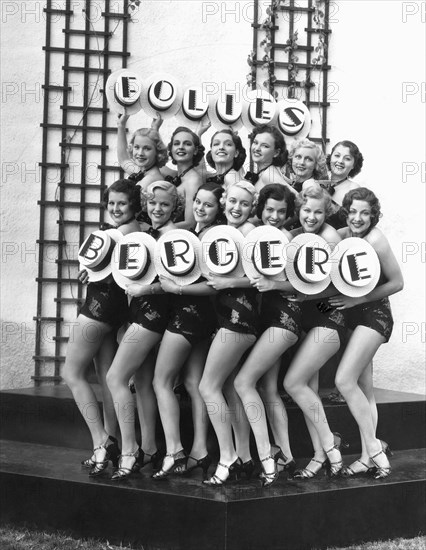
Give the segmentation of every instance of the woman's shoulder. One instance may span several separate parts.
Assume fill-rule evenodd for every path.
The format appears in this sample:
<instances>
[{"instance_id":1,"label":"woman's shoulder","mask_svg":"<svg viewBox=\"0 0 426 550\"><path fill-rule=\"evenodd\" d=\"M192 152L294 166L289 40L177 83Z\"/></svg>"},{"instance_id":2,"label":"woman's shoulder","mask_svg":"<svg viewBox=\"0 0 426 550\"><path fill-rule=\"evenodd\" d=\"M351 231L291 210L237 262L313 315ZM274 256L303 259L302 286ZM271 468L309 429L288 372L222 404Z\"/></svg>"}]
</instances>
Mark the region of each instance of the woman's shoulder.
<instances>
[{"instance_id":1,"label":"woman's shoulder","mask_svg":"<svg viewBox=\"0 0 426 550\"><path fill-rule=\"evenodd\" d=\"M336 229L327 223L324 223L324 224L319 234L322 238L323 238L328 242L339 242L342 238L341 236Z\"/></svg>"},{"instance_id":2,"label":"woman's shoulder","mask_svg":"<svg viewBox=\"0 0 426 550\"><path fill-rule=\"evenodd\" d=\"M238 228L241 233L242 233L244 237L253 229L255 228L255 225L253 223L246 221L243 225Z\"/></svg>"},{"instance_id":3,"label":"woman's shoulder","mask_svg":"<svg viewBox=\"0 0 426 550\"><path fill-rule=\"evenodd\" d=\"M137 220L133 220L129 223L127 223L122 225L118 227L118 230L124 235L125 235L136 232L140 232L141 230L140 226Z\"/></svg>"}]
</instances>

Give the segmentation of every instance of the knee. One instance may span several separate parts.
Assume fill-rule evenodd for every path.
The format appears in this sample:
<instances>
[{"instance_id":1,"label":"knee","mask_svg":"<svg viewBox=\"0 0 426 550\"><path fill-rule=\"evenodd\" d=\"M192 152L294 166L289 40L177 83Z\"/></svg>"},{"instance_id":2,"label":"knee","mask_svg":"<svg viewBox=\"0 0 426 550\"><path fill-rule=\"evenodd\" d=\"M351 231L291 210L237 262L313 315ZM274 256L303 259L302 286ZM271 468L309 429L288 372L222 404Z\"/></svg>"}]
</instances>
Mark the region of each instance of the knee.
<instances>
[{"instance_id":1,"label":"knee","mask_svg":"<svg viewBox=\"0 0 426 550\"><path fill-rule=\"evenodd\" d=\"M154 375L153 381L152 382L152 386L154 391L157 396L165 386L164 381L158 376Z\"/></svg>"},{"instance_id":2,"label":"knee","mask_svg":"<svg viewBox=\"0 0 426 550\"><path fill-rule=\"evenodd\" d=\"M111 393L117 389L119 385L119 378L116 373L115 370L111 369L107 372L106 377L106 382L109 389Z\"/></svg>"},{"instance_id":3,"label":"knee","mask_svg":"<svg viewBox=\"0 0 426 550\"><path fill-rule=\"evenodd\" d=\"M207 402L211 400L213 395L212 388L212 387L208 382L208 381L202 379L199 385L199 392L204 401Z\"/></svg>"},{"instance_id":4,"label":"knee","mask_svg":"<svg viewBox=\"0 0 426 550\"><path fill-rule=\"evenodd\" d=\"M249 386L247 382L243 376L237 375L234 381L234 386L235 390L240 397L242 397L247 391Z\"/></svg>"},{"instance_id":5,"label":"knee","mask_svg":"<svg viewBox=\"0 0 426 550\"><path fill-rule=\"evenodd\" d=\"M337 373L335 380L335 385L338 391L344 396L351 392L354 388L356 384L356 382L348 377L344 375Z\"/></svg>"},{"instance_id":6,"label":"knee","mask_svg":"<svg viewBox=\"0 0 426 550\"><path fill-rule=\"evenodd\" d=\"M200 393L199 386L200 382L198 377L198 379L192 377L188 377L184 379L184 386L186 390L190 396Z\"/></svg>"},{"instance_id":7,"label":"knee","mask_svg":"<svg viewBox=\"0 0 426 550\"><path fill-rule=\"evenodd\" d=\"M284 379L283 385L286 392L291 396L298 392L296 391L299 389L300 385L297 380L291 377L286 376Z\"/></svg>"}]
</instances>

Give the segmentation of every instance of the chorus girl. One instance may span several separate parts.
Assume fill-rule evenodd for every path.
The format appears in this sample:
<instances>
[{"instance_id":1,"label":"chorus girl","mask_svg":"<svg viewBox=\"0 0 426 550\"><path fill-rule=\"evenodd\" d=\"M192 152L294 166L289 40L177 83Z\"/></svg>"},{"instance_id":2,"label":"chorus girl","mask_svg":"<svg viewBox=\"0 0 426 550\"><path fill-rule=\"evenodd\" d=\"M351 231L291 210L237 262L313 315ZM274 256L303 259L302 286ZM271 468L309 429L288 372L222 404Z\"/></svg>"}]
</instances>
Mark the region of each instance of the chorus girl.
<instances>
[{"instance_id":1,"label":"chorus girl","mask_svg":"<svg viewBox=\"0 0 426 550\"><path fill-rule=\"evenodd\" d=\"M211 345L200 385L200 392L207 406L208 412L219 443L220 457L215 474L203 483L210 485L221 485L231 478L237 478L243 470L249 477L252 473L254 464L250 456L249 443L249 435L250 429L246 415L242 411L242 405L231 383L228 382L227 391L224 387L228 379L233 382L231 375L243 355L256 341L258 318L256 296L256 291L250 287L250 281L245 277L211 276L209 277L208 284L218 291L216 298L216 310L219 329ZM256 194L254 186L250 183L243 180L227 188L225 193L224 202L225 215L228 225L237 228L244 236L254 227L248 220L255 206ZM226 408L233 409L236 413L232 423ZM234 428L235 447L232 434Z\"/></svg>"},{"instance_id":2,"label":"chorus girl","mask_svg":"<svg viewBox=\"0 0 426 550\"><path fill-rule=\"evenodd\" d=\"M208 418L205 404L199 392L199 386L216 321L209 296L217 292L201 278L194 283L186 286L180 286L170 278L160 277L161 285L164 291L170 294L170 319L159 348L155 370L154 385L166 442L166 454L161 469L153 475L153 479L163 479L172 473L185 474L197 468L202 469L205 478L211 459L207 452L207 440ZM193 211L196 224L196 233L199 237L211 226L218 224L223 214L220 203L223 188L213 183L206 183L199 188L194 198ZM191 451L187 457L182 446L180 432L180 412L179 403L173 389L174 381L183 368L183 383L191 398L194 435Z\"/></svg>"},{"instance_id":3,"label":"chorus girl","mask_svg":"<svg viewBox=\"0 0 426 550\"><path fill-rule=\"evenodd\" d=\"M319 307L317 299L301 302L302 320L302 327L306 335L290 365L284 380L284 388L303 411L314 449L314 456L306 467L295 472L294 477L304 479L314 477L322 468L327 466L330 477L338 475L343 466L340 448L343 442L340 434L331 432L318 391L318 374L320 369L339 349L344 329L344 318L342 312L331 308L327 311ZM340 234L325 221L331 209L331 198L323 188L315 183L303 190L297 201L297 206L301 227L292 232L294 236L304 233L318 234L333 247L341 240Z\"/></svg>"},{"instance_id":4,"label":"chorus girl","mask_svg":"<svg viewBox=\"0 0 426 550\"><path fill-rule=\"evenodd\" d=\"M288 155L287 150L283 136L277 128L266 125L262 125L254 128L250 136L250 147L251 159L256 165L256 172L253 173L249 172L245 175L245 179L249 180L255 187L257 193L266 185L272 183L278 183L290 187L286 181L280 170L286 163Z\"/></svg>"},{"instance_id":5,"label":"chorus girl","mask_svg":"<svg viewBox=\"0 0 426 550\"><path fill-rule=\"evenodd\" d=\"M205 147L201 144L200 137L190 129L185 127L179 127L174 130L168 145L168 151L173 164L177 166L177 175L166 175L165 179L175 185L184 205L184 210L182 218L176 220L176 227L183 229L192 229L196 226L193 211L193 198L198 189L203 182L203 177L197 168L204 155Z\"/></svg>"},{"instance_id":6,"label":"chorus girl","mask_svg":"<svg viewBox=\"0 0 426 550\"><path fill-rule=\"evenodd\" d=\"M152 128L140 128L134 132L128 145L126 135L126 124L130 115L120 115L118 119L117 150L118 161L130 180L137 182L144 191L151 183L164 179L159 169L164 167L167 161L168 155L166 146L162 141L159 134L155 120Z\"/></svg>"},{"instance_id":7,"label":"chorus girl","mask_svg":"<svg viewBox=\"0 0 426 550\"><path fill-rule=\"evenodd\" d=\"M388 297L402 290L404 284L401 271L387 238L377 226L381 213L380 203L373 192L365 188L358 188L348 192L343 199L342 207L346 217L347 227L338 231L342 238L357 237L366 240L376 251L380 264L381 273L379 282L373 290L363 297L352 297L339 295L329 298L330 305L340 311L345 310L346 324L352 332L337 370L336 385L344 397L352 414L357 422L361 434L362 450L361 457L343 471L348 477L372 472L376 479L388 477L391 469L387 456L390 452L387 444L376 437L378 414L373 390L372 369L372 360L379 347L388 341L392 333L393 320Z\"/></svg>"},{"instance_id":8,"label":"chorus girl","mask_svg":"<svg viewBox=\"0 0 426 550\"><path fill-rule=\"evenodd\" d=\"M330 171L330 182L325 182L332 199L332 214L328 217L327 222L337 229L346 227L345 219L340 214L343 200L347 192L360 186L352 178L359 174L363 165L363 156L356 144L348 140L344 140L335 145L327 159L327 164Z\"/></svg>"},{"instance_id":9,"label":"chorus girl","mask_svg":"<svg viewBox=\"0 0 426 550\"><path fill-rule=\"evenodd\" d=\"M114 436L117 426L113 400L106 382L106 377L117 349L116 340L117 331L127 317L127 297L110 275L104 281L88 283L86 299L78 317L67 347L66 359L62 376L70 389L77 404L90 431L94 449L92 457L81 463L90 469L89 476L97 476L107 468L110 459L116 465L119 453L117 440ZM134 215L141 209L139 188L130 180L117 180L104 193L104 204L113 223L123 235L140 230ZM103 411L104 420L102 421L96 396L86 377L87 371L93 359L102 391ZM79 279L83 282L87 281L87 270L79 272ZM87 334L93 334L95 328L97 338L87 338Z\"/></svg>"},{"instance_id":10,"label":"chorus girl","mask_svg":"<svg viewBox=\"0 0 426 550\"><path fill-rule=\"evenodd\" d=\"M216 132L212 137L210 145L210 151L206 154L206 159L209 165L216 170L216 174L208 177L206 181L217 183L226 189L230 185L235 183L243 178L241 170L246 158L246 151L242 144L241 138L234 132L230 129L223 129Z\"/></svg>"},{"instance_id":11,"label":"chorus girl","mask_svg":"<svg viewBox=\"0 0 426 550\"><path fill-rule=\"evenodd\" d=\"M130 305L130 325L121 342L107 376L107 382L114 401L122 439L122 452L117 469L112 476L112 480L121 480L140 470L147 462L155 463L158 457L158 452L155 447L155 424L156 404L152 384L153 372L145 362L149 354L160 341L168 324L168 298L158 280L146 285L134 283L127 286L127 294L132 297ZM179 201L176 187L167 181L157 181L147 187L147 212L153 226L148 232L156 238L175 228L172 218L178 207ZM142 447L137 447L133 398L128 385L129 379L134 376L137 395L144 391L140 401L146 403L147 409L145 413L147 424L142 430ZM150 456L147 461L145 455Z\"/></svg>"},{"instance_id":12,"label":"chorus girl","mask_svg":"<svg viewBox=\"0 0 426 550\"><path fill-rule=\"evenodd\" d=\"M260 317L262 332L235 379L235 387L247 411L251 406L257 411L255 416L247 415L255 437L259 457L263 470L262 481L265 486L271 485L278 477L278 468L276 463L281 459L281 468L293 474L295 465L290 446L288 432L288 419L284 404L278 392L277 384L282 354L299 340L301 329L301 317L300 306L295 302L289 301L281 291L286 290L292 292L291 284L259 276L250 281L262 294ZM260 191L256 214L263 224L281 229L289 241L293 236L283 228L285 221L293 216L295 207L295 196L289 189L279 184L269 184ZM276 445L278 450L273 451L269 438L265 407Z\"/></svg>"},{"instance_id":13,"label":"chorus girl","mask_svg":"<svg viewBox=\"0 0 426 550\"><path fill-rule=\"evenodd\" d=\"M293 141L289 148L287 165L288 169L288 177L285 176L286 180L298 193L302 191L303 184L312 179L317 180L321 180L327 176L326 157L321 148L311 141L307 139L301 139Z\"/></svg>"}]
</instances>

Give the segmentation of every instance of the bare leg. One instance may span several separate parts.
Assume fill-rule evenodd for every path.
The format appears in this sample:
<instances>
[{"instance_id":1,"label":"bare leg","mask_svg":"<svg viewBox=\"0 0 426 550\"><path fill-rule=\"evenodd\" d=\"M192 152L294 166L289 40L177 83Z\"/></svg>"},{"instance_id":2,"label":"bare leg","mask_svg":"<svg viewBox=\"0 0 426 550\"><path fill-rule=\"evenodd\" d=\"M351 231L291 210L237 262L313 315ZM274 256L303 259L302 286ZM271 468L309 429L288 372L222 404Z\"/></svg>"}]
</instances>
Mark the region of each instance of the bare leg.
<instances>
[{"instance_id":1,"label":"bare leg","mask_svg":"<svg viewBox=\"0 0 426 550\"><path fill-rule=\"evenodd\" d=\"M157 450L157 446L155 434L157 415L157 402L152 383L153 383L155 360L155 352L152 350L148 355L143 364L139 367L134 375L134 380L136 392L136 401L140 427L141 431L141 447L145 454L152 456ZM149 461L148 457L144 462Z\"/></svg>"},{"instance_id":2,"label":"bare leg","mask_svg":"<svg viewBox=\"0 0 426 550\"><path fill-rule=\"evenodd\" d=\"M251 459L250 446L250 425L243 404L234 387L234 381L238 371L239 367L233 370L228 378L225 382L223 387L223 391L228 407L230 414L230 419L235 441L235 447L237 454L241 459L243 463L249 462Z\"/></svg>"},{"instance_id":3,"label":"bare leg","mask_svg":"<svg viewBox=\"0 0 426 550\"><path fill-rule=\"evenodd\" d=\"M108 324L95 321L83 315L79 315L67 348L67 353L62 375L73 395L75 401L90 431L94 447L98 447L106 441L109 435L105 430L95 393L85 377L90 363L101 348L106 336L111 332L111 328Z\"/></svg>"},{"instance_id":4,"label":"bare leg","mask_svg":"<svg viewBox=\"0 0 426 550\"><path fill-rule=\"evenodd\" d=\"M157 358L153 383L155 393L157 397L159 410L165 436L167 453L169 455L174 454L183 449L180 434L180 412L179 403L173 389L174 382L178 373L191 350L191 345L187 339L182 335L173 333L166 330L161 343ZM163 463L163 470L167 471L174 465L174 458L170 456L166 456Z\"/></svg>"},{"instance_id":5,"label":"bare leg","mask_svg":"<svg viewBox=\"0 0 426 550\"><path fill-rule=\"evenodd\" d=\"M205 363L211 342L206 340L197 345L193 348L184 368L183 378L185 387L191 398L193 424L194 426L194 436L190 456L197 460L204 458L207 454L207 437L209 421L205 403L201 396L199 389L200 382L202 377ZM195 465L188 463L188 467Z\"/></svg>"},{"instance_id":6,"label":"bare leg","mask_svg":"<svg viewBox=\"0 0 426 550\"><path fill-rule=\"evenodd\" d=\"M126 332L122 340L118 349L112 365L107 375L107 383L113 397L120 429L122 441L122 455L134 453L137 449L135 429L135 409L133 397L128 387L128 382L131 376L135 374L141 364L145 359L150 351L158 342L161 338L160 334L150 331L135 323L133 323Z\"/></svg>"},{"instance_id":7,"label":"bare leg","mask_svg":"<svg viewBox=\"0 0 426 550\"><path fill-rule=\"evenodd\" d=\"M95 367L99 383L102 391L103 407L103 413L104 425L106 433L112 436L117 436L118 422L112 397L106 382L106 375L113 361L117 348L117 344L115 338L115 332L111 331L105 335L102 345L95 357L94 360Z\"/></svg>"},{"instance_id":8,"label":"bare leg","mask_svg":"<svg viewBox=\"0 0 426 550\"><path fill-rule=\"evenodd\" d=\"M381 450L381 443L376 437L376 430L377 420L372 410L371 401L364 392L359 385L360 378L368 368L377 350L384 341L384 337L374 330L364 326L358 326L354 331L349 341L339 366L336 376L336 386L345 398L351 412L358 424L368 458L372 456ZM369 375L368 370L363 379L365 389L369 392Z\"/></svg>"},{"instance_id":9,"label":"bare leg","mask_svg":"<svg viewBox=\"0 0 426 550\"><path fill-rule=\"evenodd\" d=\"M305 416L314 427L319 437L322 449L326 451L332 448L334 444L334 437L329 427L323 406L317 391L314 391L310 385L313 376L318 373L321 367L339 348L339 343L336 331L322 327L317 327L309 332L298 350L286 376L284 382L286 390L293 398L302 410ZM331 462L339 462L341 457L338 450L332 450L328 456Z\"/></svg>"},{"instance_id":10,"label":"bare leg","mask_svg":"<svg viewBox=\"0 0 426 550\"><path fill-rule=\"evenodd\" d=\"M279 368L280 364L279 359L286 349L297 341L297 337L289 331L273 327L264 332L259 339L242 367L235 380L235 387L244 405L255 438L260 459L267 457L271 452L265 408L265 403L268 407L272 430L277 444L281 441L281 436L284 443L283 453L287 456L291 454L288 436L288 420L284 405L278 393L277 382ZM263 401L256 387L257 381L262 377Z\"/></svg>"},{"instance_id":11,"label":"bare leg","mask_svg":"<svg viewBox=\"0 0 426 550\"><path fill-rule=\"evenodd\" d=\"M209 350L204 372L200 384L200 392L206 404L207 410L219 443L220 453L220 463L229 466L238 458L233 442L230 415L222 390L224 383L241 358L244 352L252 346L255 340L253 335L240 334L221 328L216 335ZM221 479L227 479L228 469L219 466L215 474Z\"/></svg>"}]
</instances>

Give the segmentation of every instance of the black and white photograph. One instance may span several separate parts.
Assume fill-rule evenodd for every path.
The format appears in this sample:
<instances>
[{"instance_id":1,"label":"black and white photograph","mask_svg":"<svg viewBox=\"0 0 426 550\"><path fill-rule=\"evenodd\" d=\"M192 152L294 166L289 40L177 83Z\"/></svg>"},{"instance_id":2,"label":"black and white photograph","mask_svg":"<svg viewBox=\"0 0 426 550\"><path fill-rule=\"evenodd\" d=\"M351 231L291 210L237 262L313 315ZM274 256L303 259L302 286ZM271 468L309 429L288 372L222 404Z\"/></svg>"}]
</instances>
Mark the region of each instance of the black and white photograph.
<instances>
[{"instance_id":1,"label":"black and white photograph","mask_svg":"<svg viewBox=\"0 0 426 550\"><path fill-rule=\"evenodd\" d=\"M426 546L425 206L426 160L426 1L388 0L3 0L1 4L1 197L0 544L4 550L320 550L424 550Z\"/></svg>"}]
</instances>

